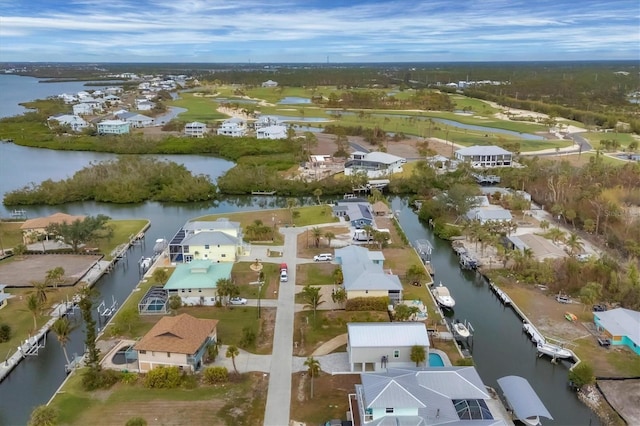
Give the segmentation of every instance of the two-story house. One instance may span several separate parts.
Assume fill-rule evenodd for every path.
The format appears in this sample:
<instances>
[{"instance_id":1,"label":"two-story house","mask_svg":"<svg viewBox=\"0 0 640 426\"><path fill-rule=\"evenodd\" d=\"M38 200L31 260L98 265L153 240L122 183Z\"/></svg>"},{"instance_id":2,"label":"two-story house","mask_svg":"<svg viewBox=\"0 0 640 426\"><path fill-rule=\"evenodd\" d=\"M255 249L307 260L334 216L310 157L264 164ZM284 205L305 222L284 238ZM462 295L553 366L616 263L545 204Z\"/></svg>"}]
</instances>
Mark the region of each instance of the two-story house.
<instances>
[{"instance_id":1,"label":"two-story house","mask_svg":"<svg viewBox=\"0 0 640 426\"><path fill-rule=\"evenodd\" d=\"M169 254L172 262L188 262L198 259L204 259L219 262L233 262L237 260L237 256L245 254L248 250L242 238L243 236L239 222L232 222L225 218L221 218L214 221L195 221L187 222L175 235L169 243Z\"/></svg>"},{"instance_id":2,"label":"two-story house","mask_svg":"<svg viewBox=\"0 0 640 426\"><path fill-rule=\"evenodd\" d=\"M217 130L217 135L222 135L234 137L241 137L246 134L247 130L246 120L239 118L235 117L223 121L219 128Z\"/></svg>"},{"instance_id":3,"label":"two-story house","mask_svg":"<svg viewBox=\"0 0 640 426\"><path fill-rule=\"evenodd\" d=\"M406 163L407 159L383 152L363 152L357 151L351 154L350 158L345 164L344 174L348 176L360 173L366 173L368 178L373 179L389 176L389 175L402 172L402 165Z\"/></svg>"}]
</instances>

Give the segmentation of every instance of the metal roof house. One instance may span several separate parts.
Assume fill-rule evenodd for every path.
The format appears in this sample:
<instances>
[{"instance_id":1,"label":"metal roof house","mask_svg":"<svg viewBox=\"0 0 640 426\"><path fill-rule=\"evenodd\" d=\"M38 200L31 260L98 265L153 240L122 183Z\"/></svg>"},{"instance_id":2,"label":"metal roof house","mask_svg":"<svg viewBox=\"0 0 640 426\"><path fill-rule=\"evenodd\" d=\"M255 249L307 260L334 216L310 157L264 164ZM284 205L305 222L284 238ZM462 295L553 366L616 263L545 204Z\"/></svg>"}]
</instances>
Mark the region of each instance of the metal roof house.
<instances>
[{"instance_id":1,"label":"metal roof house","mask_svg":"<svg viewBox=\"0 0 640 426\"><path fill-rule=\"evenodd\" d=\"M186 123L184 130L184 135L190 137L202 138L207 132L207 126L205 123L197 122Z\"/></svg>"},{"instance_id":2,"label":"metal roof house","mask_svg":"<svg viewBox=\"0 0 640 426\"><path fill-rule=\"evenodd\" d=\"M110 134L128 134L130 131L130 123L123 120L105 120L97 124L97 131L99 135Z\"/></svg>"},{"instance_id":3,"label":"metal roof house","mask_svg":"<svg viewBox=\"0 0 640 426\"><path fill-rule=\"evenodd\" d=\"M247 130L246 121L240 118L233 117L224 121L217 130L217 135L222 135L234 137L241 137L245 135Z\"/></svg>"},{"instance_id":4,"label":"metal roof house","mask_svg":"<svg viewBox=\"0 0 640 426\"><path fill-rule=\"evenodd\" d=\"M236 260L237 256L247 251L247 246L244 242L240 223L230 221L226 218L220 218L214 221L194 221L188 222L174 235L169 244L169 255L172 262L189 262L196 259L204 259L227 262L232 262Z\"/></svg>"},{"instance_id":5,"label":"metal roof house","mask_svg":"<svg viewBox=\"0 0 640 426\"><path fill-rule=\"evenodd\" d=\"M490 221L497 222L510 222L513 218L509 210L499 207L493 208L474 208L469 210L466 215L467 219L472 220L478 220L482 224Z\"/></svg>"},{"instance_id":6,"label":"metal roof house","mask_svg":"<svg viewBox=\"0 0 640 426\"><path fill-rule=\"evenodd\" d=\"M402 369L390 368L386 373L361 373L362 385L356 385L356 407L351 406L352 418L360 420L360 424L369 426L396 425L413 425L418 426L437 425L466 426L478 425L487 426L508 424L501 414L474 367L439 367L420 369Z\"/></svg>"},{"instance_id":7,"label":"metal roof house","mask_svg":"<svg viewBox=\"0 0 640 426\"><path fill-rule=\"evenodd\" d=\"M473 168L513 167L513 154L510 152L500 147L489 145L485 146L479 145L463 148L455 151L455 159L464 162L470 163Z\"/></svg>"},{"instance_id":8,"label":"metal roof house","mask_svg":"<svg viewBox=\"0 0 640 426\"><path fill-rule=\"evenodd\" d=\"M349 359L350 371L377 371L384 370L388 367L414 367L416 363L410 360L411 348L416 345L423 347L428 354L430 344L425 324L421 322L370 322L368 323L347 323L348 332L347 351Z\"/></svg>"},{"instance_id":9,"label":"metal roof house","mask_svg":"<svg viewBox=\"0 0 640 426\"><path fill-rule=\"evenodd\" d=\"M151 127L154 123L154 119L150 117L140 114L129 112L121 113L116 117L129 123L131 127L136 128Z\"/></svg>"},{"instance_id":10,"label":"metal roof house","mask_svg":"<svg viewBox=\"0 0 640 426\"><path fill-rule=\"evenodd\" d=\"M169 296L177 295L181 297L183 304L191 306L196 306L203 305L210 306L215 305L217 294L217 281L220 279L230 279L233 263L215 263L210 260L193 260L192 262L184 264L178 264L176 268L164 287L167 291Z\"/></svg>"},{"instance_id":11,"label":"metal roof house","mask_svg":"<svg viewBox=\"0 0 640 426\"><path fill-rule=\"evenodd\" d=\"M72 131L77 132L89 126L89 124L84 119L77 115L65 114L59 114L49 117L48 120L50 122L54 121L63 126L68 126Z\"/></svg>"},{"instance_id":12,"label":"metal roof house","mask_svg":"<svg viewBox=\"0 0 640 426\"><path fill-rule=\"evenodd\" d=\"M640 312L622 308L617 308L608 311L600 312L594 312L594 320L596 327L610 337L611 345L622 345L626 346L640 356Z\"/></svg>"},{"instance_id":13,"label":"metal roof house","mask_svg":"<svg viewBox=\"0 0 640 426\"><path fill-rule=\"evenodd\" d=\"M351 225L357 229L361 229L365 226L374 226L374 220L371 203L365 202L360 202L340 201L333 208L334 215L338 217L348 217Z\"/></svg>"},{"instance_id":14,"label":"metal roof house","mask_svg":"<svg viewBox=\"0 0 640 426\"><path fill-rule=\"evenodd\" d=\"M345 164L344 174L347 176L363 172L366 173L368 178L378 178L385 177L392 174L402 172L402 166L407 159L390 154L381 152L366 152L357 151L351 154L350 158Z\"/></svg>"},{"instance_id":15,"label":"metal roof house","mask_svg":"<svg viewBox=\"0 0 640 426\"><path fill-rule=\"evenodd\" d=\"M287 136L287 127L282 125L273 125L271 126L261 127L256 130L256 139L271 139L273 140L278 139L285 139Z\"/></svg>"},{"instance_id":16,"label":"metal roof house","mask_svg":"<svg viewBox=\"0 0 640 426\"><path fill-rule=\"evenodd\" d=\"M350 246L334 250L337 262L342 265L343 277L343 285L347 295L347 299L351 299L361 297L388 297L393 302L398 302L402 297L402 285L397 275L388 274L384 272L381 261L377 262L373 261L366 252L369 251L361 247Z\"/></svg>"}]
</instances>

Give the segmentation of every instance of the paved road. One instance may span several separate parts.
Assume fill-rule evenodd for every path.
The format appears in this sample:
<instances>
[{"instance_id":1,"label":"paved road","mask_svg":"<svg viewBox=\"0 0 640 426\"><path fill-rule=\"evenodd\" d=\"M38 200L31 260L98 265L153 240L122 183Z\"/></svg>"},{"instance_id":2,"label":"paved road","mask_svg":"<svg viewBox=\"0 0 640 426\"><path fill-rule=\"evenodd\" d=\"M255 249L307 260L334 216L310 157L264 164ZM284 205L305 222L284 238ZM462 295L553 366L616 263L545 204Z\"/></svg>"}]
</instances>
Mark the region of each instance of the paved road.
<instances>
[{"instance_id":1,"label":"paved road","mask_svg":"<svg viewBox=\"0 0 640 426\"><path fill-rule=\"evenodd\" d=\"M284 250L282 260L290 265L288 282L280 284L275 325L272 356L265 416L264 421L264 426L285 426L289 424L293 363L293 341L294 303L296 272L297 234L304 232L305 228L280 228L285 237Z\"/></svg>"}]
</instances>

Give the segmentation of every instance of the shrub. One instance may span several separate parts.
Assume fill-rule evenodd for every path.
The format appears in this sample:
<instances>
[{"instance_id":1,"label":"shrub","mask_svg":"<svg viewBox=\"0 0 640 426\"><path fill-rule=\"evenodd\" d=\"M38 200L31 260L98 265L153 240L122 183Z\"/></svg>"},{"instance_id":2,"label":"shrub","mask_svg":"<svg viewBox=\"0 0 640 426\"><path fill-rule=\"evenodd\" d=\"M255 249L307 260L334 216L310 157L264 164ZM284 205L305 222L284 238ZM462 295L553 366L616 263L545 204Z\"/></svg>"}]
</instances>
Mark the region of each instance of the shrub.
<instances>
[{"instance_id":1,"label":"shrub","mask_svg":"<svg viewBox=\"0 0 640 426\"><path fill-rule=\"evenodd\" d=\"M133 384L137 381L138 375L138 374L131 372L126 371L121 374L120 380L122 383L129 384Z\"/></svg>"},{"instance_id":2,"label":"shrub","mask_svg":"<svg viewBox=\"0 0 640 426\"><path fill-rule=\"evenodd\" d=\"M40 405L33 410L29 419L28 426L49 426L57 424L58 411L52 407L44 405Z\"/></svg>"},{"instance_id":3,"label":"shrub","mask_svg":"<svg viewBox=\"0 0 640 426\"><path fill-rule=\"evenodd\" d=\"M226 383L229 379L228 371L226 367L206 367L203 372L203 380L208 384Z\"/></svg>"},{"instance_id":4,"label":"shrub","mask_svg":"<svg viewBox=\"0 0 640 426\"><path fill-rule=\"evenodd\" d=\"M472 358L462 358L458 359L453 363L457 366L473 366L474 364L474 362Z\"/></svg>"},{"instance_id":5,"label":"shrub","mask_svg":"<svg viewBox=\"0 0 640 426\"><path fill-rule=\"evenodd\" d=\"M389 303L389 297L360 297L347 300L346 307L345 309L348 311L387 311Z\"/></svg>"},{"instance_id":6,"label":"shrub","mask_svg":"<svg viewBox=\"0 0 640 426\"><path fill-rule=\"evenodd\" d=\"M579 363L576 367L570 370L568 377L571 382L578 388L581 388L586 385L591 384L595 382L595 378L593 368L588 364L583 361Z\"/></svg>"},{"instance_id":7,"label":"shrub","mask_svg":"<svg viewBox=\"0 0 640 426\"><path fill-rule=\"evenodd\" d=\"M178 367L167 367L161 366L153 369L147 373L144 381L145 387L149 388L170 389L177 388L180 386L182 379L182 374Z\"/></svg>"},{"instance_id":8,"label":"shrub","mask_svg":"<svg viewBox=\"0 0 640 426\"><path fill-rule=\"evenodd\" d=\"M89 368L82 374L82 386L84 390L89 391L100 389L107 389L119 381L121 376L119 372L112 370L100 370L93 368Z\"/></svg>"},{"instance_id":9,"label":"shrub","mask_svg":"<svg viewBox=\"0 0 640 426\"><path fill-rule=\"evenodd\" d=\"M6 342L10 340L11 336L11 327L7 324L1 324L0 327L0 343Z\"/></svg>"},{"instance_id":10,"label":"shrub","mask_svg":"<svg viewBox=\"0 0 640 426\"><path fill-rule=\"evenodd\" d=\"M134 418L130 418L126 423L125 426L145 426L147 425L147 421L144 418L140 417L132 417Z\"/></svg>"},{"instance_id":11,"label":"shrub","mask_svg":"<svg viewBox=\"0 0 640 426\"><path fill-rule=\"evenodd\" d=\"M256 340L256 333L251 326L247 326L243 328L243 335L240 341L240 346L244 347L245 348L250 347L254 345Z\"/></svg>"}]
</instances>

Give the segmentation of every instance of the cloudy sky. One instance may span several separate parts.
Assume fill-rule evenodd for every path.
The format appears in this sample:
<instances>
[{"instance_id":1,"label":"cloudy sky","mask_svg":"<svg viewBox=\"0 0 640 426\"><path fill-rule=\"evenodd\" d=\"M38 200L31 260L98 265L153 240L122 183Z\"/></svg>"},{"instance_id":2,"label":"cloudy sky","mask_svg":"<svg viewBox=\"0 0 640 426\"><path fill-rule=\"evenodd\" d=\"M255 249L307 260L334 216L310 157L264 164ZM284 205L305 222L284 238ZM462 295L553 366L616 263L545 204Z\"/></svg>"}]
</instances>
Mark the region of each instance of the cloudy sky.
<instances>
[{"instance_id":1,"label":"cloudy sky","mask_svg":"<svg viewBox=\"0 0 640 426\"><path fill-rule=\"evenodd\" d=\"M163 62L382 62L576 60L640 59L640 2L636 0L383 0L28 0L0 0L0 61Z\"/></svg>"}]
</instances>

